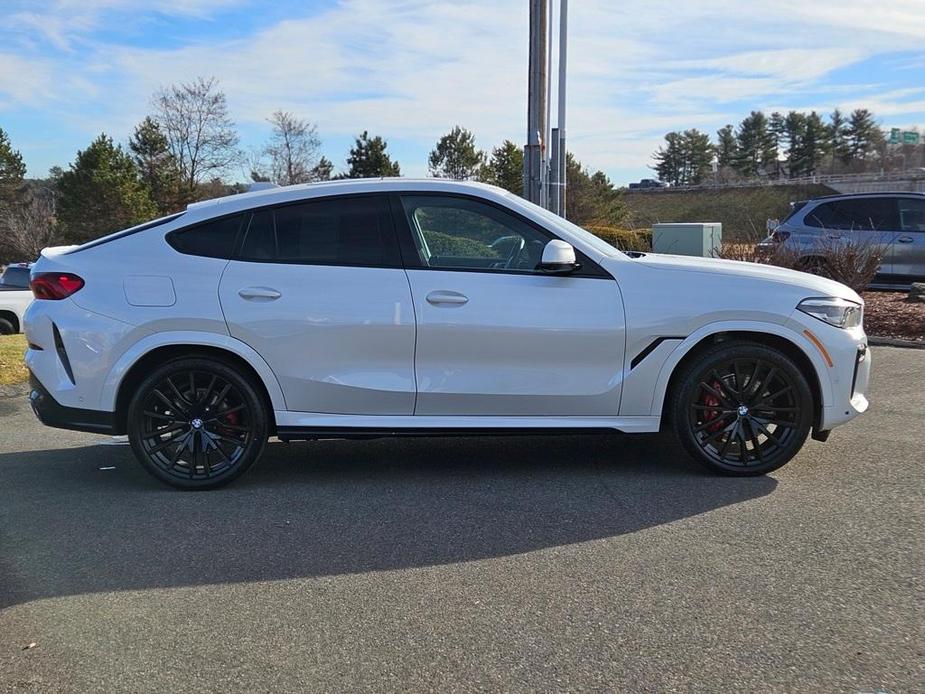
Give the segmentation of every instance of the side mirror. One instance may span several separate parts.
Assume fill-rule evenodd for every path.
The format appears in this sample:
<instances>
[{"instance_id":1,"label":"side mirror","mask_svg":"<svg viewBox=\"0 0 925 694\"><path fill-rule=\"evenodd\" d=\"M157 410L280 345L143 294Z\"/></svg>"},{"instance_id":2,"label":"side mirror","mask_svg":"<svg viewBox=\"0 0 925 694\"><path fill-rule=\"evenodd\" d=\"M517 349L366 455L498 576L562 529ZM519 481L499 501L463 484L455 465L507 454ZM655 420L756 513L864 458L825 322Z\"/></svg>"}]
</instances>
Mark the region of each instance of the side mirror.
<instances>
[{"instance_id":1,"label":"side mirror","mask_svg":"<svg viewBox=\"0 0 925 694\"><path fill-rule=\"evenodd\" d=\"M569 243L556 239L548 242L544 248L541 262L538 267L541 272L552 274L565 274L570 273L580 268L580 266L576 261L576 257L574 249Z\"/></svg>"}]
</instances>

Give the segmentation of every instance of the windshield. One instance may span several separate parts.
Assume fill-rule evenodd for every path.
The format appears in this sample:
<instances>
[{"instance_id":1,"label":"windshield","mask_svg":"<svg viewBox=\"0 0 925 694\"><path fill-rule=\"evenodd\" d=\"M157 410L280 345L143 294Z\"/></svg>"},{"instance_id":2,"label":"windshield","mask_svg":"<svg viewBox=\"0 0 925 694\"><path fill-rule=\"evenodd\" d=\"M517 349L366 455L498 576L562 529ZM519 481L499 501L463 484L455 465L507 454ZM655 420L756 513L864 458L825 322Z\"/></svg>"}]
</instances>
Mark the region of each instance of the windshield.
<instances>
[{"instance_id":1,"label":"windshield","mask_svg":"<svg viewBox=\"0 0 925 694\"><path fill-rule=\"evenodd\" d=\"M573 236L577 237L583 242L605 255L616 256L622 252L607 242L581 227L560 216L533 203L511 194L519 203L527 207L553 225L564 229Z\"/></svg>"}]
</instances>

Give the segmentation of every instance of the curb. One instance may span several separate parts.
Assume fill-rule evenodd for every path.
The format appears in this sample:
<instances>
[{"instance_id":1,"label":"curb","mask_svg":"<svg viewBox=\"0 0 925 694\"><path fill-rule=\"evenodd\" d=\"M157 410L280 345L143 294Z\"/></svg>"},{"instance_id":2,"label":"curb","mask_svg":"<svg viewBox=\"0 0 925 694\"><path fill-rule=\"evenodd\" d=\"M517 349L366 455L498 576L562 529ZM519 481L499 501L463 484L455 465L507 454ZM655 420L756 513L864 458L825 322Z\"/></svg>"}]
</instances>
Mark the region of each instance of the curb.
<instances>
[{"instance_id":1,"label":"curb","mask_svg":"<svg viewBox=\"0 0 925 694\"><path fill-rule=\"evenodd\" d=\"M917 341L907 340L885 337L868 336L868 344L875 346L883 346L918 349L925 349L925 341Z\"/></svg>"}]
</instances>

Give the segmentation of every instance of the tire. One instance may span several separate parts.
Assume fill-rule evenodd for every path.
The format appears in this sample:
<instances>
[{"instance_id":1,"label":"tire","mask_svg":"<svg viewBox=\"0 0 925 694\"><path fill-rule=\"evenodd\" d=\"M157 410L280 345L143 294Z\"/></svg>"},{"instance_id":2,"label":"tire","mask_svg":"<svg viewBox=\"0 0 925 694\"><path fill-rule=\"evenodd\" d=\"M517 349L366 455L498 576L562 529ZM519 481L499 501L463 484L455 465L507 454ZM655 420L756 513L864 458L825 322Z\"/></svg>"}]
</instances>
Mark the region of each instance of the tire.
<instances>
[{"instance_id":1,"label":"tire","mask_svg":"<svg viewBox=\"0 0 925 694\"><path fill-rule=\"evenodd\" d=\"M812 393L806 378L790 358L776 349L749 342L738 341L718 344L699 355L683 368L674 388L670 405L675 432L686 451L696 460L714 472L736 476L762 475L782 467L794 457L803 445L812 426L814 410Z\"/></svg>"},{"instance_id":2,"label":"tire","mask_svg":"<svg viewBox=\"0 0 925 694\"><path fill-rule=\"evenodd\" d=\"M253 381L225 362L208 358L191 357L172 360L155 369L139 386L129 405L127 423L129 440L135 456L148 472L163 482L184 490L214 489L229 483L241 475L260 457L267 441L269 413L263 397Z\"/></svg>"},{"instance_id":3,"label":"tire","mask_svg":"<svg viewBox=\"0 0 925 694\"><path fill-rule=\"evenodd\" d=\"M0 318L0 335L12 335L17 333L12 322L5 318Z\"/></svg>"}]
</instances>

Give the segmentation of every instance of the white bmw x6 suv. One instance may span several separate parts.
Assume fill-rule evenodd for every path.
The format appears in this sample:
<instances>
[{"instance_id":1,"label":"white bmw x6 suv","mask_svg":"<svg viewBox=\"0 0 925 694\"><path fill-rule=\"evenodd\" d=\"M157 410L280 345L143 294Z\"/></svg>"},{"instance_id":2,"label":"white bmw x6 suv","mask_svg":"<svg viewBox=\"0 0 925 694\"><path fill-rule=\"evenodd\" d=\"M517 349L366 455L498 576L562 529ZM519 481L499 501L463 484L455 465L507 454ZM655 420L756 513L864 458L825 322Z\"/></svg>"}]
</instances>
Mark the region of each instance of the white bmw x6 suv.
<instances>
[{"instance_id":1,"label":"white bmw x6 suv","mask_svg":"<svg viewBox=\"0 0 925 694\"><path fill-rule=\"evenodd\" d=\"M25 317L33 410L49 426L113 434L127 433L136 457L151 474L176 487L202 489L226 484L252 466L273 434L281 439L565 431L654 432L670 422L688 453L717 472L739 475L765 474L792 459L811 432L818 439L865 410L870 363L859 295L841 284L811 275L756 264L621 252L578 227L497 187L439 180L386 179L336 182L272 189L193 204L183 212L76 247L47 249L31 272L35 299Z\"/></svg>"}]
</instances>

